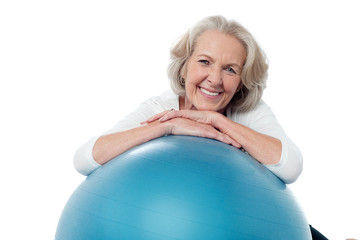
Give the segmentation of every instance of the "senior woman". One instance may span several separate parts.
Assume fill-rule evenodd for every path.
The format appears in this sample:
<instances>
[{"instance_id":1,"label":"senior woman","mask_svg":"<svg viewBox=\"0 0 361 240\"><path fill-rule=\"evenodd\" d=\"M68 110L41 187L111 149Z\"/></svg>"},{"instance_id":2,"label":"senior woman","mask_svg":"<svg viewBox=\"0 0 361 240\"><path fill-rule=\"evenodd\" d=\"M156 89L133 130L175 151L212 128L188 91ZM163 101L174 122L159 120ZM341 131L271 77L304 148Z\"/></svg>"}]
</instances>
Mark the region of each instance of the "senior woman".
<instances>
[{"instance_id":1,"label":"senior woman","mask_svg":"<svg viewBox=\"0 0 361 240\"><path fill-rule=\"evenodd\" d=\"M143 103L133 112L128 115L111 129L100 136L95 136L77 150L74 159L74 163L77 170L84 175L88 175L98 167L133 147L139 145L152 139L171 134L178 135L191 135L216 139L246 151L286 183L292 183L297 179L302 170L302 157L299 150L286 134L276 119L269 106L261 99L266 83L268 66L264 54L251 34L237 22L227 20L219 15L205 18L188 31L173 47L171 51L171 61L168 70L172 90L156 97L151 98Z\"/></svg>"}]
</instances>

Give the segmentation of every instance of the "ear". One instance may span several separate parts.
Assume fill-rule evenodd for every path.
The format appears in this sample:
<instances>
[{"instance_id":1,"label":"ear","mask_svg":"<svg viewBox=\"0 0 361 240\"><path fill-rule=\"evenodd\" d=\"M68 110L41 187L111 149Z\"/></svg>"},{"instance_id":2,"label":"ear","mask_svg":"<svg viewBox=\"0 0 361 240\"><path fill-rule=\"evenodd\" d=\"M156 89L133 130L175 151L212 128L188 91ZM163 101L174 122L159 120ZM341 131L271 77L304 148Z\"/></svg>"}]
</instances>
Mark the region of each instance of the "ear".
<instances>
[{"instance_id":1,"label":"ear","mask_svg":"<svg viewBox=\"0 0 361 240\"><path fill-rule=\"evenodd\" d=\"M185 66L183 66L180 72L180 75L182 79L186 79L185 78L186 73Z\"/></svg>"},{"instance_id":2,"label":"ear","mask_svg":"<svg viewBox=\"0 0 361 240\"><path fill-rule=\"evenodd\" d=\"M183 80L184 78L185 80L185 78L187 74L187 70L188 58L184 63L182 67L181 66L180 75Z\"/></svg>"}]
</instances>

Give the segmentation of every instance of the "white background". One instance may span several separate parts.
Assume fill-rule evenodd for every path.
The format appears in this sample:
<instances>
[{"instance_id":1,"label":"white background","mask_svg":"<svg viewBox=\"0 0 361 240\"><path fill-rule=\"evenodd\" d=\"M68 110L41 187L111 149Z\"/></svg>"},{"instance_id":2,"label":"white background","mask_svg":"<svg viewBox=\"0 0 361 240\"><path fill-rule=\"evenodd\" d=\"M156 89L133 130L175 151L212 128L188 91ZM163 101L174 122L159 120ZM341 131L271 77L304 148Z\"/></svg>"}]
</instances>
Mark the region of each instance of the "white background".
<instances>
[{"instance_id":1,"label":"white background","mask_svg":"<svg viewBox=\"0 0 361 240\"><path fill-rule=\"evenodd\" d=\"M360 105L361 9L355 1L260 1L252 0L184 1L94 1L90 0L28 1L5 0L0 3L0 119L1 195L0 214L1 222L0 239L53 239L58 220L69 196L85 178L74 170L72 160L75 150L90 137L110 128L125 114L132 110L142 101L168 89L166 70L169 58L169 48L175 40L197 21L209 15L219 14L238 21L251 31L267 54L270 64L268 87L263 98L273 109L278 119L291 137L301 149L304 157L304 171L298 181L290 186L305 212L309 222L331 239L361 238L360 149L361 122Z\"/></svg>"}]
</instances>

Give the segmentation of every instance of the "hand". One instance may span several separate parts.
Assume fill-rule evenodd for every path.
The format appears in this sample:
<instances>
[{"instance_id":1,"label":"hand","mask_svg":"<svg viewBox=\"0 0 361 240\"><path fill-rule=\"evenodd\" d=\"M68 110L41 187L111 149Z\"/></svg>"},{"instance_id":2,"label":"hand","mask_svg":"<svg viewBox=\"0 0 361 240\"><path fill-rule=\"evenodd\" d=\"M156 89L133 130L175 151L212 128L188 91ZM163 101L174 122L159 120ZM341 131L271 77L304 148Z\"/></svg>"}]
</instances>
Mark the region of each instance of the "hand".
<instances>
[{"instance_id":1,"label":"hand","mask_svg":"<svg viewBox=\"0 0 361 240\"><path fill-rule=\"evenodd\" d=\"M168 125L168 129L167 134L178 135L186 135L203 137L215 139L238 148L242 147L239 143L226 134L219 131L211 125L194 121L189 119L183 118L174 118L161 123Z\"/></svg>"},{"instance_id":2,"label":"hand","mask_svg":"<svg viewBox=\"0 0 361 240\"><path fill-rule=\"evenodd\" d=\"M141 122L141 125L147 124L155 121L158 120L168 113L176 110L172 109L171 110L167 110L157 114L153 116L145 121Z\"/></svg>"},{"instance_id":3,"label":"hand","mask_svg":"<svg viewBox=\"0 0 361 240\"><path fill-rule=\"evenodd\" d=\"M141 123L143 124L152 123L150 122L158 121L162 123L170 122L171 123L176 123L169 134L186 135L190 135L204 137L212 138L232 145L235 147L240 148L241 146L238 142L233 139L228 135L220 131L220 127L216 124L219 123L219 118L224 116L216 112L210 111L184 110L177 111L175 110L167 110L156 115ZM181 121L181 119L187 120L189 121Z\"/></svg>"},{"instance_id":4,"label":"hand","mask_svg":"<svg viewBox=\"0 0 361 240\"><path fill-rule=\"evenodd\" d=\"M211 125L219 129L218 123L217 119L224 116L214 111L209 111L187 110L178 110L180 111L172 110L169 110L162 112L150 118L141 124L148 123L158 120L161 122L163 122L176 118L185 118L198 122Z\"/></svg>"}]
</instances>

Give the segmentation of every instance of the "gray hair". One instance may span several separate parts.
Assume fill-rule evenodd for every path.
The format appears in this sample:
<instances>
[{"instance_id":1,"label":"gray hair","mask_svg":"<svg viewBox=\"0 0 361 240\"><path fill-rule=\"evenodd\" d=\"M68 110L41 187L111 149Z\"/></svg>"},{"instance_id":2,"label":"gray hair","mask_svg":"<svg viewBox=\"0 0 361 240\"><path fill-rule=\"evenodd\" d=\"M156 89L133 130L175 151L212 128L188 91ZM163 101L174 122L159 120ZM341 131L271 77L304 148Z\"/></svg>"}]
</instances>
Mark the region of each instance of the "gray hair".
<instances>
[{"instance_id":1,"label":"gray hair","mask_svg":"<svg viewBox=\"0 0 361 240\"><path fill-rule=\"evenodd\" d=\"M182 75L183 72L188 60L192 54L196 45L198 39L202 33L208 30L217 30L235 37L240 41L247 51L247 56L241 74L241 80L242 88L233 97L228 106L235 110L245 112L254 108L261 98L266 85L268 65L267 60L265 55L251 34L242 26L238 22L231 20L229 21L222 16L213 16L203 19L185 33L176 43L171 49L171 61L168 67L168 75L171 87L174 92L180 96L185 96L185 84Z\"/></svg>"}]
</instances>

